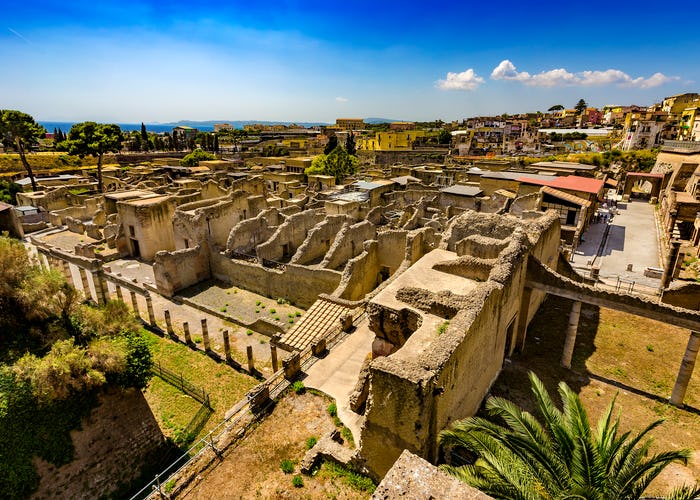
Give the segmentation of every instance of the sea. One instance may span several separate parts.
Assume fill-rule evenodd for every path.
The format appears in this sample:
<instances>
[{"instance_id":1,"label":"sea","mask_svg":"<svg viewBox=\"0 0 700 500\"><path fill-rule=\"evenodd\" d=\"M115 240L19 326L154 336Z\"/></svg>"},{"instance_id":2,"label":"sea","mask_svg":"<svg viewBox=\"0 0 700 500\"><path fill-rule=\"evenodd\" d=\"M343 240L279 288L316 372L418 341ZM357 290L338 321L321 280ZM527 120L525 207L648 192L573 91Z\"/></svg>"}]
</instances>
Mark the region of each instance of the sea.
<instances>
[{"instance_id":1,"label":"sea","mask_svg":"<svg viewBox=\"0 0 700 500\"><path fill-rule=\"evenodd\" d=\"M37 122L46 128L46 132L53 133L54 129L61 129L63 132L68 133L73 125L78 122L61 122L39 121ZM184 124L152 124L144 123L148 132L157 133L172 132L173 127ZM117 123L123 132L137 131L141 131L141 123ZM203 132L213 132L214 128L213 125L199 125L190 125Z\"/></svg>"},{"instance_id":2,"label":"sea","mask_svg":"<svg viewBox=\"0 0 700 500\"><path fill-rule=\"evenodd\" d=\"M226 123L230 124L237 129L243 129L244 125L252 124L275 125L291 125L293 122L280 122L249 120L244 121L238 120L196 121L184 121L164 123L144 123L148 132L157 133L172 132L172 129L177 126L188 126L196 128L200 131L205 132L213 132L215 123ZM76 122L67 122L47 121L37 120L38 123L44 126L48 133L53 133L54 129L60 129L67 134L70 129ZM117 123L123 132L137 131L141 131L141 123ZM318 122L294 122L298 125L306 128L315 126L328 125L328 123Z\"/></svg>"}]
</instances>

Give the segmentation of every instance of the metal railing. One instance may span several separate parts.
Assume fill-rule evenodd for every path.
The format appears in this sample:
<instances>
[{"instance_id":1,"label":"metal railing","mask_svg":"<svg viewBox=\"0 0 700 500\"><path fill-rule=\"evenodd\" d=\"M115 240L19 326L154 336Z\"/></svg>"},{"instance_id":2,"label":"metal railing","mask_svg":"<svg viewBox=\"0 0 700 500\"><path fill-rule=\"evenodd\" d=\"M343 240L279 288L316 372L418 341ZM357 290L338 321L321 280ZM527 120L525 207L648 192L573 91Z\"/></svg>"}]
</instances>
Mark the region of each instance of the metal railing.
<instances>
[{"instance_id":1,"label":"metal railing","mask_svg":"<svg viewBox=\"0 0 700 500\"><path fill-rule=\"evenodd\" d=\"M280 369L269 378L254 388L237 404L227 412L226 416L218 425L191 447L180 457L168 466L130 499L139 500L159 495L168 494L170 489L174 486L175 477L196 461L200 459L207 450L212 450L214 457L222 457L222 450L216 447L223 440L224 436L234 430L241 434L257 420L250 411L249 395L267 387L269 391L269 400L259 413L264 413L292 382L284 377L284 370ZM327 332L326 341L326 346L329 351L348 335L339 327L335 327ZM302 371L307 370L319 359L313 356L311 345L299 353ZM358 307L353 314L353 325L364 315L364 307ZM166 478L163 482L160 478Z\"/></svg>"}]
</instances>

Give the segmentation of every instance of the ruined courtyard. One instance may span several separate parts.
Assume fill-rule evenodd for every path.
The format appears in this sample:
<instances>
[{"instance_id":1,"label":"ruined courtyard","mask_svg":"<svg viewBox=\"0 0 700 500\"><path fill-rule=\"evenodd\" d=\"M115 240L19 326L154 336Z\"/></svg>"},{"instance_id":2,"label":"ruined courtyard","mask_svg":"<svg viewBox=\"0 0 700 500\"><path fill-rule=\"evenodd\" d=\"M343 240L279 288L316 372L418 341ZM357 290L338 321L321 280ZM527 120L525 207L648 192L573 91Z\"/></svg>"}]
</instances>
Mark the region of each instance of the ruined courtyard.
<instances>
[{"instance_id":1,"label":"ruined courtyard","mask_svg":"<svg viewBox=\"0 0 700 500\"><path fill-rule=\"evenodd\" d=\"M242 167L240 163L215 161L187 171L149 164L111 170L104 177L105 193L74 194L70 186L54 186L19 195L22 204L38 207L44 218L24 221L27 241L42 265L58 269L90 300L101 304L114 297L127 303L149 329L250 377L251 390L230 411L191 461L168 479L175 494L207 489L207 476L216 477L217 450L237 446L254 423L262 420L289 384L298 380L336 400L338 416L355 440L353 450L331 439L308 453L340 462L380 481L406 449L433 464L444 461L437 434L455 421L477 413L488 393L506 393L524 380L529 358L543 348L542 336L531 333L530 322L554 303L563 322L547 341L547 364L563 365L558 376L587 385L581 378L600 371L583 364L583 354L592 341L587 319L600 308L662 321L676 329L679 340L669 352L646 351L669 367L653 393L633 404L649 405L666 415L660 401L672 398L674 418L696 426L698 381L693 369L700 329L696 284L672 282L679 272L678 257L670 259L680 230L686 237L686 254L696 250L695 231L666 211L655 217L649 238L659 242L657 257L615 274L618 283L591 259L583 235L599 233L597 252L614 239L616 225L596 223L608 174L593 177L561 176L558 189L538 170L494 177L462 167L369 165L341 184L323 176L304 176L292 160L265 168ZM616 377L597 395L609 402L613 386L637 394L647 392L635 378ZM664 166L667 192L660 205L677 204L678 170ZM677 474L686 480L699 476L695 459L688 470ZM627 272L638 272L636 291L619 284L632 281ZM312 432L327 434L331 431L322 426ZM650 195L661 196L661 182ZM79 184L91 188L87 176Z\"/></svg>"}]
</instances>

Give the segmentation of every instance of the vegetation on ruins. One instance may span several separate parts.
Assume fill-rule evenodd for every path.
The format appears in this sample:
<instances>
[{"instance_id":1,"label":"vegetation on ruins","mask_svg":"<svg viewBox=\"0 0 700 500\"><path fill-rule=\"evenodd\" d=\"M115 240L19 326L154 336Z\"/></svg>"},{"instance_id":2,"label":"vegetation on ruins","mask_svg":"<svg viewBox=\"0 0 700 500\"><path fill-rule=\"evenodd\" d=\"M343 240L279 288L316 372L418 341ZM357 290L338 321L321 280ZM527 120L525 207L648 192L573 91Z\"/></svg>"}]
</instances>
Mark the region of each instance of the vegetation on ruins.
<instances>
[{"instance_id":1,"label":"vegetation on ruins","mask_svg":"<svg viewBox=\"0 0 700 500\"><path fill-rule=\"evenodd\" d=\"M598 423L596 432L591 428L586 411L578 395L562 381L558 388L563 408L559 410L539 378L530 371L529 376L540 416L540 420L504 398L490 397L486 403L486 411L492 418L501 420L505 425L480 417L471 417L453 424L452 428L440 433L440 443L444 446L467 450L478 457L473 464L460 466L442 465L444 471L496 498L509 499L539 499L552 498L637 499L666 466L676 461L685 463L691 455L690 450L664 451L648 457L651 441L646 435L661 424L661 420L652 423L636 434L629 432L619 433L620 421L612 416L615 405L614 399ZM700 485L676 489L669 498L692 499L700 494Z\"/></svg>"},{"instance_id":2,"label":"vegetation on ruins","mask_svg":"<svg viewBox=\"0 0 700 500\"><path fill-rule=\"evenodd\" d=\"M16 205L17 203L16 198L16 194L22 191L21 186L13 182L8 181L4 180L0 180L0 202Z\"/></svg>"},{"instance_id":3,"label":"vegetation on ruins","mask_svg":"<svg viewBox=\"0 0 700 500\"><path fill-rule=\"evenodd\" d=\"M102 172L102 161L104 153L115 153L120 151L123 137L120 127L115 124L102 124L89 121L74 124L69 132L67 140L60 143L60 148L72 155L82 158L86 156L91 156L97 159L97 171L98 191L103 193Z\"/></svg>"},{"instance_id":4,"label":"vegetation on ruins","mask_svg":"<svg viewBox=\"0 0 700 500\"><path fill-rule=\"evenodd\" d=\"M311 166L305 170L305 175L326 175L335 177L336 182L340 182L347 177L356 173L359 162L356 156L350 155L342 146L337 146L328 154L324 154L316 156L313 161Z\"/></svg>"},{"instance_id":5,"label":"vegetation on ruins","mask_svg":"<svg viewBox=\"0 0 700 500\"><path fill-rule=\"evenodd\" d=\"M521 159L522 164L529 164L542 161L568 161L604 167L615 165L619 166L628 171L632 171L649 172L654 165L659 151L658 149L645 150L623 151L616 149L599 153L578 153L545 157L529 157Z\"/></svg>"},{"instance_id":6,"label":"vegetation on ruins","mask_svg":"<svg viewBox=\"0 0 700 500\"><path fill-rule=\"evenodd\" d=\"M11 497L25 497L36 487L38 480L32 461L36 455L57 466L70 462L74 453L70 433L96 404L98 391L105 385L144 388L151 375L151 354L138 329L139 325L122 302L111 302L100 308L80 303L79 295L60 273L44 270L32 264L23 245L6 237L0 237L0 387L0 491Z\"/></svg>"},{"instance_id":7,"label":"vegetation on ruins","mask_svg":"<svg viewBox=\"0 0 700 500\"><path fill-rule=\"evenodd\" d=\"M32 185L32 190L36 192L37 188L34 174L30 165L26 157L26 150L39 142L39 140L45 136L46 132L43 126L37 124L32 116L17 110L0 110L0 140L3 144L5 148L12 148L16 150L20 157L23 166L27 173Z\"/></svg>"},{"instance_id":8,"label":"vegetation on ruins","mask_svg":"<svg viewBox=\"0 0 700 500\"><path fill-rule=\"evenodd\" d=\"M201 149L196 149L188 154L180 160L180 165L186 167L193 167L199 165L199 161L215 160L216 156L213 154L205 151Z\"/></svg>"}]
</instances>

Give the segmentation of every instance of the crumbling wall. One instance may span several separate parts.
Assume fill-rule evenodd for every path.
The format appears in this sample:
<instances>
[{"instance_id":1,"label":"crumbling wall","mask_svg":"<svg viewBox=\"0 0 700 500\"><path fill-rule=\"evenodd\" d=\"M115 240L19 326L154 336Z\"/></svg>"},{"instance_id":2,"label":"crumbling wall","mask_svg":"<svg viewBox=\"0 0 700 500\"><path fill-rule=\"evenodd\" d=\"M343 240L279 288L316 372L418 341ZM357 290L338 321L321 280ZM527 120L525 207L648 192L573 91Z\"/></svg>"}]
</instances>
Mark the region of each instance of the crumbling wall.
<instances>
[{"instance_id":1,"label":"crumbling wall","mask_svg":"<svg viewBox=\"0 0 700 500\"><path fill-rule=\"evenodd\" d=\"M153 270L156 286L159 292L166 296L171 297L177 292L211 277L209 266L209 255L205 247L198 245L194 247L171 252L163 251L156 253Z\"/></svg>"},{"instance_id":2,"label":"crumbling wall","mask_svg":"<svg viewBox=\"0 0 700 500\"><path fill-rule=\"evenodd\" d=\"M378 246L379 266L387 268L389 275L393 275L399 267L406 256L406 238L409 231L399 230L380 232L377 236Z\"/></svg>"},{"instance_id":3,"label":"crumbling wall","mask_svg":"<svg viewBox=\"0 0 700 500\"><path fill-rule=\"evenodd\" d=\"M558 221L549 214L528 222L503 216L491 216L467 212L454 220L443 242L444 246L460 247L465 254L455 259L436 263L433 269L476 281L476 286L465 296L433 295L428 291L400 289L396 297L421 311L422 321L396 338L389 356L377 358L370 363L370 388L361 440L361 454L367 461L368 468L378 477L382 476L405 448L431 461L436 461L438 454L437 438L440 431L454 421L475 414L499 373L504 359L514 348L519 321L529 321L543 298L533 291L527 318L520 318L528 255L534 255L551 263L558 253ZM385 335L392 323L381 317L400 311L371 301L367 308L373 321L380 321L372 329ZM488 251L484 248L490 241L471 238L462 243L464 237L477 234L504 241L495 245L498 254L489 260L469 255L470 249L491 257L496 250ZM435 316L436 311L451 315L457 310L446 329L435 328L445 316Z\"/></svg>"},{"instance_id":4,"label":"crumbling wall","mask_svg":"<svg viewBox=\"0 0 700 500\"><path fill-rule=\"evenodd\" d=\"M263 260L280 262L289 259L296 251L306 238L311 229L325 218L324 210L309 210L292 215L276 229L275 233L265 242L257 246L256 251L258 259Z\"/></svg>"},{"instance_id":5,"label":"crumbling wall","mask_svg":"<svg viewBox=\"0 0 700 500\"><path fill-rule=\"evenodd\" d=\"M324 220L316 225L309 233L305 241L297 250L290 262L303 265L325 256L330 248L340 230L347 221L347 217L343 215L329 216Z\"/></svg>"},{"instance_id":6,"label":"crumbling wall","mask_svg":"<svg viewBox=\"0 0 700 500\"><path fill-rule=\"evenodd\" d=\"M281 216L276 208L271 208L258 214L255 218L241 221L232 228L229 234L226 244L226 251L229 256L235 253L248 254L254 254L258 244L267 240L274 234L278 227L285 219Z\"/></svg>"},{"instance_id":7,"label":"crumbling wall","mask_svg":"<svg viewBox=\"0 0 700 500\"><path fill-rule=\"evenodd\" d=\"M354 301L363 298L365 294L374 289L381 281L379 274L380 269L378 251L378 243L374 240L364 242L364 251L358 256L350 260L345 267L344 271L337 290L332 294L343 299Z\"/></svg>"},{"instance_id":8,"label":"crumbling wall","mask_svg":"<svg viewBox=\"0 0 700 500\"><path fill-rule=\"evenodd\" d=\"M215 277L247 290L272 298L284 297L300 307L307 308L323 293L329 294L338 287L342 275L336 271L321 269L314 269L293 264L287 264L281 269L266 268L258 264L227 257L224 253L212 254L212 271Z\"/></svg>"},{"instance_id":9,"label":"crumbling wall","mask_svg":"<svg viewBox=\"0 0 700 500\"><path fill-rule=\"evenodd\" d=\"M376 229L374 225L366 220L353 225L346 225L338 233L320 266L327 269L337 269L344 265L351 259L363 252L363 247L362 242L375 239L376 235Z\"/></svg>"},{"instance_id":10,"label":"crumbling wall","mask_svg":"<svg viewBox=\"0 0 700 500\"><path fill-rule=\"evenodd\" d=\"M165 443L164 437L153 414L141 391L132 389L126 391L116 390L100 394L100 404L81 422L81 428L70 432L75 450L73 462L57 467L36 457L35 463L40 479L38 490L33 494L33 498L97 498L106 497L138 478L143 467L150 465L157 461Z\"/></svg>"},{"instance_id":11,"label":"crumbling wall","mask_svg":"<svg viewBox=\"0 0 700 500\"><path fill-rule=\"evenodd\" d=\"M537 192L535 193L531 193L527 195L517 197L512 203L508 212L519 217L524 211L530 211L539 210L541 203L541 194Z\"/></svg>"}]
</instances>

